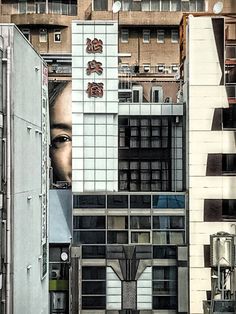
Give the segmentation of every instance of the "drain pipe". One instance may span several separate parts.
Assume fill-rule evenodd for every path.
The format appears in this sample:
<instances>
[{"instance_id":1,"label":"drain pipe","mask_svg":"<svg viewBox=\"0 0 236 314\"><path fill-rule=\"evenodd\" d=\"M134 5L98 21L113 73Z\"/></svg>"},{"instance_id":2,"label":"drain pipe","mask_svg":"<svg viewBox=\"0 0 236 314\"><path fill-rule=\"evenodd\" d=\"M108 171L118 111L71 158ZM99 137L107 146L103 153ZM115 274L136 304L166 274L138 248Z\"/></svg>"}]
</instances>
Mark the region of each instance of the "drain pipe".
<instances>
[{"instance_id":1,"label":"drain pipe","mask_svg":"<svg viewBox=\"0 0 236 314\"><path fill-rule=\"evenodd\" d=\"M10 106L11 94L10 90L11 70L11 48L7 46L7 75L6 110L6 121L7 125L6 127L7 131L6 138L7 141L6 146L7 153L6 164L6 178L7 182L6 201L7 218L6 227L6 314L11 314L11 256L11 218L12 220L11 213L11 110Z\"/></svg>"}]
</instances>

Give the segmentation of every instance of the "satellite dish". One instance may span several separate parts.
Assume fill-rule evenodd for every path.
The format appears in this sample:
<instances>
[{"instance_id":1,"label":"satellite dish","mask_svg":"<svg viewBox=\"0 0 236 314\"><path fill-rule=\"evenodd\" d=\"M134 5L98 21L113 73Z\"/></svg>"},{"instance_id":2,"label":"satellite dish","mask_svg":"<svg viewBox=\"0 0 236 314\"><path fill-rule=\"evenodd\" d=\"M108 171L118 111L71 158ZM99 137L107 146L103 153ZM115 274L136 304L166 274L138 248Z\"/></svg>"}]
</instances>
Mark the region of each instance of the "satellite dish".
<instances>
[{"instance_id":1,"label":"satellite dish","mask_svg":"<svg viewBox=\"0 0 236 314\"><path fill-rule=\"evenodd\" d=\"M215 3L214 7L213 5L213 10L214 14L220 14L222 12L223 8L223 3L221 1L217 1L219 2Z\"/></svg>"},{"instance_id":2,"label":"satellite dish","mask_svg":"<svg viewBox=\"0 0 236 314\"><path fill-rule=\"evenodd\" d=\"M118 13L121 9L121 2L120 1L116 1L116 3L115 1L112 7L113 14L114 13Z\"/></svg>"}]
</instances>

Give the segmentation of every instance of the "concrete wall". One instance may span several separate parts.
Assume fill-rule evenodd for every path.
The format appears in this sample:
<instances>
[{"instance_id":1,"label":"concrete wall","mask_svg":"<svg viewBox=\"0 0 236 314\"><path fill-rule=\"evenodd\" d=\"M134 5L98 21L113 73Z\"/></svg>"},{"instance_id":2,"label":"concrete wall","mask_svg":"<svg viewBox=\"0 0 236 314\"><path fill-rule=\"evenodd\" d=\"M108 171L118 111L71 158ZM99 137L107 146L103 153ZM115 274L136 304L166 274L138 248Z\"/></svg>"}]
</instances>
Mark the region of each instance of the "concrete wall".
<instances>
[{"instance_id":1,"label":"concrete wall","mask_svg":"<svg viewBox=\"0 0 236 314\"><path fill-rule=\"evenodd\" d=\"M12 249L13 253L12 268L12 304L14 314L48 313L48 278L41 279L42 255L42 248L41 244L42 234L42 199L46 197L45 189L42 185L42 133L42 90L42 60L16 28L12 25L10 26L0 26L0 33L4 38L4 52L9 44L11 48L11 109L11 152L12 156L11 161L12 177ZM6 81L4 80L4 89L6 92Z\"/></svg>"}]
</instances>

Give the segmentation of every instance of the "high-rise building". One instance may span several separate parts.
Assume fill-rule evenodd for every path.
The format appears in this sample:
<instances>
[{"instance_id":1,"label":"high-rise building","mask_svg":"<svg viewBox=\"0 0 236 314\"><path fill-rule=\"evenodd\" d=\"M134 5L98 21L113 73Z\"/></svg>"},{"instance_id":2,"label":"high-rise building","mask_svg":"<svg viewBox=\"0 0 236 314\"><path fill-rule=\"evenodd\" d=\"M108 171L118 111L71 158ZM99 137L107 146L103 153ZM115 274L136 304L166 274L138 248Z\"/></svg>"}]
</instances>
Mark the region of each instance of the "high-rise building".
<instances>
[{"instance_id":1,"label":"high-rise building","mask_svg":"<svg viewBox=\"0 0 236 314\"><path fill-rule=\"evenodd\" d=\"M48 314L48 249L47 224L48 194L48 123L47 68L46 64L21 33L14 25L0 24L0 38L1 42L0 51L1 64L0 71L0 95L1 143L0 147L1 163L1 239L0 288L1 294L0 313L41 313Z\"/></svg>"}]
</instances>

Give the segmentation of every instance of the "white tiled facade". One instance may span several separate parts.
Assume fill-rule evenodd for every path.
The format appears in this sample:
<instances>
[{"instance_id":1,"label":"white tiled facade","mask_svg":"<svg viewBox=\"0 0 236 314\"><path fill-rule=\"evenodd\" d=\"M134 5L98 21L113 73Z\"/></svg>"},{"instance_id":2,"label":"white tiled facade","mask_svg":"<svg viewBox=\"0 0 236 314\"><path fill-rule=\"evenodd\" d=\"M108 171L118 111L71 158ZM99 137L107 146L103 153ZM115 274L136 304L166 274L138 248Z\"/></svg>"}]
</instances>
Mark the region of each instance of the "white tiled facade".
<instances>
[{"instance_id":1,"label":"white tiled facade","mask_svg":"<svg viewBox=\"0 0 236 314\"><path fill-rule=\"evenodd\" d=\"M189 16L187 57L186 63L189 75L189 82L187 82L187 76L185 76L186 84L188 84L187 118L188 148L188 161L189 165L188 169L189 185L189 232L190 236L189 243L190 281L190 313L195 314L203 313L203 300L206 300L206 291L211 289L211 269L204 267L204 245L210 245L210 235L222 231L230 233L234 233L232 222L204 222L204 199L236 199L236 193L235 186L236 182L235 177L225 176L206 176L208 153L222 154L223 153L235 153L234 131L212 131L213 116L215 108L224 108L229 107L225 86L220 84L222 73L218 56L216 42L214 36L212 21L212 17L197 17Z\"/></svg>"},{"instance_id":2,"label":"white tiled facade","mask_svg":"<svg viewBox=\"0 0 236 314\"><path fill-rule=\"evenodd\" d=\"M117 22L113 21L94 21L84 22L74 21L72 24L72 78L72 129L73 139L72 143L73 147L72 152L72 171L73 175L72 182L72 186L73 192L117 191L118 185L118 163L117 159L118 153L118 79L118 31ZM103 51L99 53L87 53L86 48L87 37L92 40L96 38L102 41ZM100 97L90 97L86 91L90 82L103 83L103 95ZM94 73L88 75L86 71L88 63L93 60L100 62L103 69L102 74Z\"/></svg>"}]
</instances>

